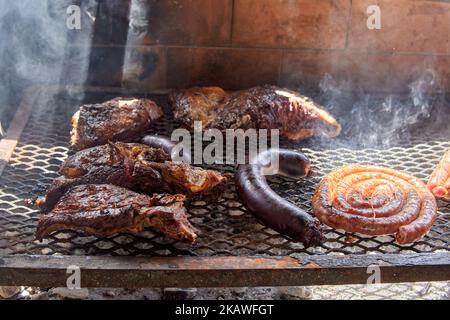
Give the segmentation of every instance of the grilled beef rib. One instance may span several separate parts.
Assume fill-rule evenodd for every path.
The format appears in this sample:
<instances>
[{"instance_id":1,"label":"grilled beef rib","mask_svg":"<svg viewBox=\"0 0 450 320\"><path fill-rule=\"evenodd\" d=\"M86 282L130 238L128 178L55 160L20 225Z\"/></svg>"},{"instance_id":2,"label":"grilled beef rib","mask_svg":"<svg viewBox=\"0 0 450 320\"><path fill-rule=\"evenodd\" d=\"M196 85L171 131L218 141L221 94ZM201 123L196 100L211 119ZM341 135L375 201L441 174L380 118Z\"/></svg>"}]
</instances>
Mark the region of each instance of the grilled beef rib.
<instances>
[{"instance_id":1,"label":"grilled beef rib","mask_svg":"<svg viewBox=\"0 0 450 320\"><path fill-rule=\"evenodd\" d=\"M123 232L134 233L140 232L146 227L153 227L173 239L195 242L196 237L195 230L189 222L184 206L185 196L178 194L174 195L162 194L157 194L150 196L136 193L127 189L112 185L105 184L101 185L80 185L72 188L61 198L51 212L40 217L35 237L40 240L52 232L64 230L75 230L98 236L104 237Z\"/></svg>"},{"instance_id":2,"label":"grilled beef rib","mask_svg":"<svg viewBox=\"0 0 450 320\"><path fill-rule=\"evenodd\" d=\"M111 142L105 145L94 147L80 151L71 156L61 165L60 172L61 176L55 179L47 191L45 202L40 206L44 212L48 212L68 189L74 186L84 184L111 184L150 194L156 192L181 193L186 195L190 199L202 199L210 201L217 199L224 191L229 178L216 171L193 167L187 164L169 161L169 157L162 149L150 147L144 144L132 143Z\"/></svg>"},{"instance_id":3,"label":"grilled beef rib","mask_svg":"<svg viewBox=\"0 0 450 320\"><path fill-rule=\"evenodd\" d=\"M105 144L109 141L132 141L145 133L153 122L161 117L163 113L160 107L155 104L152 100L145 99L123 98L118 97L103 103L83 105L72 117L72 126L70 143L74 150L82 150L93 146Z\"/></svg>"},{"instance_id":4,"label":"grilled beef rib","mask_svg":"<svg viewBox=\"0 0 450 320\"><path fill-rule=\"evenodd\" d=\"M301 140L317 135L333 138L340 134L341 127L334 118L321 107L310 99L296 92L268 85L251 88L247 90L237 91L229 93L218 87L196 87L174 92L169 95L169 103L171 104L175 119L179 121L186 127L191 128L194 121L202 121L203 128L234 129L240 128L245 129L253 128L258 129L280 129L280 134L292 140Z\"/></svg>"}]
</instances>

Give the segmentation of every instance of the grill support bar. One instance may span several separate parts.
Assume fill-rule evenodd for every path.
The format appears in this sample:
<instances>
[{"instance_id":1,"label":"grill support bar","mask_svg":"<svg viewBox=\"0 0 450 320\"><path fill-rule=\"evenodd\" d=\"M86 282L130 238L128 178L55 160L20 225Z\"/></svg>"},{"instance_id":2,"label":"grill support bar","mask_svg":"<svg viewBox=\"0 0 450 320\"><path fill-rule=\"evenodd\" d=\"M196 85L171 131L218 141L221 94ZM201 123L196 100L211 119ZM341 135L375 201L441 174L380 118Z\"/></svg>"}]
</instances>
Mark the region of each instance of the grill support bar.
<instances>
[{"instance_id":1,"label":"grill support bar","mask_svg":"<svg viewBox=\"0 0 450 320\"><path fill-rule=\"evenodd\" d=\"M436 253L432 254L398 254L335 256L302 256L297 259L292 257L237 257L231 256L201 257L136 257L104 256L45 256L17 255L0 257L0 285L10 286L19 285L46 287L66 286L67 278L71 275L67 273L68 266L78 266L80 270L82 287L117 287L134 288L157 287L214 287L279 286L333 285L352 284L365 284L372 273L368 271L368 266L376 266L380 268L381 283L393 283L423 281L445 281L450 279L450 262L448 253Z\"/></svg>"}]
</instances>

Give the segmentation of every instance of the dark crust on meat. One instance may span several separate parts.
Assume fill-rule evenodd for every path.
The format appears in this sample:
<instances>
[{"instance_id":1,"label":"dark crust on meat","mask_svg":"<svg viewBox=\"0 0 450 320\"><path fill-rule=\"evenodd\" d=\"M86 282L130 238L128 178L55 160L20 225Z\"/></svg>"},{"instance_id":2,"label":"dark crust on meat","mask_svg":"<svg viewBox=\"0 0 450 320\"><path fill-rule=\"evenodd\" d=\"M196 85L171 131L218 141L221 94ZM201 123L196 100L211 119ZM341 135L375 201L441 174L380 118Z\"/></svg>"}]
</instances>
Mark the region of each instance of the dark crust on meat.
<instances>
[{"instance_id":1,"label":"dark crust on meat","mask_svg":"<svg viewBox=\"0 0 450 320\"><path fill-rule=\"evenodd\" d=\"M293 140L300 140L316 135L322 135L328 137L335 137L340 133L341 128L337 121L320 106L307 97L303 96L296 92L274 86L264 85L245 90L226 93L221 89L216 87L201 88L197 87L172 93L169 97L169 102L172 107L175 119L180 122L186 127L192 128L194 121L202 121L204 128L233 129L241 128L246 129L252 128L259 129L280 129L281 134Z\"/></svg>"},{"instance_id":2,"label":"dark crust on meat","mask_svg":"<svg viewBox=\"0 0 450 320\"><path fill-rule=\"evenodd\" d=\"M224 102L228 95L224 90L218 87L196 87L188 89L173 92L169 94L168 101L173 108L174 117L183 127L191 128L193 124L193 121L203 121L206 127L210 120L213 119L217 111L222 108L222 103Z\"/></svg>"},{"instance_id":3,"label":"dark crust on meat","mask_svg":"<svg viewBox=\"0 0 450 320\"><path fill-rule=\"evenodd\" d=\"M137 233L149 226L157 229L172 238L179 240L195 241L195 230L188 221L186 211L183 205L186 198L182 195L159 194L152 197L136 193L124 188L105 184L103 185L80 185L69 190L60 200L49 214L42 215L38 223L36 238L41 239L54 231L67 230L75 230L103 237L123 232Z\"/></svg>"},{"instance_id":4,"label":"dark crust on meat","mask_svg":"<svg viewBox=\"0 0 450 320\"><path fill-rule=\"evenodd\" d=\"M151 123L160 118L163 114L162 109L152 101L147 99L123 98L119 97L103 103L95 104L89 104L81 106L79 110L72 118L71 143L74 150L82 150L93 146L105 144L109 141L131 141L143 135L150 127Z\"/></svg>"},{"instance_id":5,"label":"dark crust on meat","mask_svg":"<svg viewBox=\"0 0 450 320\"><path fill-rule=\"evenodd\" d=\"M188 128L192 126L193 120L191 114L190 104L189 102L188 95L181 91L179 92L174 92L168 95L168 100L169 104L173 106L174 118L183 126Z\"/></svg>"},{"instance_id":6,"label":"dark crust on meat","mask_svg":"<svg viewBox=\"0 0 450 320\"><path fill-rule=\"evenodd\" d=\"M163 162L171 159L162 149L149 147L143 144L135 143L128 143L116 142L94 147L80 151L69 157L64 161L60 168L59 173L67 178L77 178L96 171L104 170L109 166L113 166L117 163L123 164L124 159L127 158L134 160L134 161L141 160L156 162Z\"/></svg>"},{"instance_id":7,"label":"dark crust on meat","mask_svg":"<svg viewBox=\"0 0 450 320\"><path fill-rule=\"evenodd\" d=\"M55 179L52 183L47 192L45 202L41 207L42 212L46 212L50 211L63 194L69 189L74 186L84 184L103 184L107 183L136 190L140 190L150 193L158 191L162 186L162 182L161 175L155 170L149 167L145 171L139 171L139 176L135 173L137 164L141 161L150 161L163 162L169 160L169 156L164 151L160 149L151 148L143 144L131 143L123 143L117 142L82 150L71 156L61 165L60 170L62 176Z\"/></svg>"},{"instance_id":8,"label":"dark crust on meat","mask_svg":"<svg viewBox=\"0 0 450 320\"><path fill-rule=\"evenodd\" d=\"M168 161L162 163L153 163L149 165L160 173L166 186L165 189L173 193L180 193L185 194L190 201L205 200L209 202L216 200L223 194L227 187L230 176L226 174L223 175L216 171L212 170L207 170L197 167L193 167L187 164L181 163L176 163Z\"/></svg>"},{"instance_id":9,"label":"dark crust on meat","mask_svg":"<svg viewBox=\"0 0 450 320\"><path fill-rule=\"evenodd\" d=\"M46 212L51 210L64 193L73 186L85 184L111 184L150 194L157 192L181 193L186 195L191 200L200 200L213 201L219 198L225 190L229 179L227 175L222 175L216 171L193 167L186 164L168 161L170 157L162 149L150 147L146 145L134 143L123 143L117 142L82 150L69 157L62 165L60 169L61 177L56 178L48 189L45 201L41 205L41 211Z\"/></svg>"}]
</instances>

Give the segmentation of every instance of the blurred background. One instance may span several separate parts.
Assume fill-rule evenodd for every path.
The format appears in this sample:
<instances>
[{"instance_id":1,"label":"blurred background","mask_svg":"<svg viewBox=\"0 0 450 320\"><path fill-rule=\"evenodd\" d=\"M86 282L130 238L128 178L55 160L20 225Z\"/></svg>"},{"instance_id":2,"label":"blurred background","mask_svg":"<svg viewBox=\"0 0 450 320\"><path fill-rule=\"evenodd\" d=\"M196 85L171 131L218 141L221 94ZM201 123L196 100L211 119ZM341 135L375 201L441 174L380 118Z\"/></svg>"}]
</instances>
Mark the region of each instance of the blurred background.
<instances>
[{"instance_id":1,"label":"blurred background","mask_svg":"<svg viewBox=\"0 0 450 320\"><path fill-rule=\"evenodd\" d=\"M449 112L446 94L450 77L450 2L425 0L164 0L26 0L16 1L0 0L0 120L5 130L26 89L33 84L82 85L107 86L132 89L144 93L164 92L169 89L201 85L217 85L229 89L239 89L267 83L295 89L316 98L337 116L345 112L351 126L359 122L373 129L370 143L380 143L379 123L385 124L389 137L400 129L432 116L434 105L439 104L439 114ZM368 29L367 22L373 14L368 8L374 5L379 6L381 29ZM66 22L73 12L67 10L72 4L79 7L79 29L69 29ZM379 93L376 103L367 93ZM377 103L377 115L371 112ZM441 93L438 99L430 94ZM362 132L357 127L354 132Z\"/></svg>"}]
</instances>

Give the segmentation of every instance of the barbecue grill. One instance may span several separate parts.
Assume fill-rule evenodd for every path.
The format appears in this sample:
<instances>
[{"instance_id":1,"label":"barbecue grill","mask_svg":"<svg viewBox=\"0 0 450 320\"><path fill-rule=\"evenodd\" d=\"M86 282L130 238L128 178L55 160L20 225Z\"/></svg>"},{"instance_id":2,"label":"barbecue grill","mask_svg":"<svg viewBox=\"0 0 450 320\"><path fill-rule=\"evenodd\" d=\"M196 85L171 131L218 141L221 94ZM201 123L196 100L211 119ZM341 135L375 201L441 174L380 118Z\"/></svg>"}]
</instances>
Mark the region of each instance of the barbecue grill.
<instances>
[{"instance_id":1,"label":"barbecue grill","mask_svg":"<svg viewBox=\"0 0 450 320\"><path fill-rule=\"evenodd\" d=\"M439 217L430 232L420 240L410 245L397 245L391 235L374 237L351 234L325 227L325 241L319 246L306 248L301 244L293 242L257 222L245 208L237 196L234 184L230 184L222 199L215 203L193 202L188 207L191 221L199 231L198 243L192 245L168 239L149 229L137 235L121 234L106 238L99 238L75 232L57 232L40 242L33 239L40 212L25 201L43 194L47 185L56 177L60 165L69 153L70 118L83 96L83 103L104 101L117 95L134 96L139 94L110 88L72 87L63 89L46 87L30 89L8 128L7 136L0 143L0 285L26 285L43 287L66 286L68 266L80 266L82 287L209 287L365 284L368 278L368 266L378 266L381 271L381 282L386 283L429 281L447 281L450 277L450 202L439 201ZM271 186L278 194L310 212L312 194L321 178L336 167L353 163L377 164L404 171L426 181L441 156L450 146L449 136L429 135L424 127L415 130L408 139L388 148L359 148L344 147L338 142L333 145L308 141L300 143L281 141L281 146L302 151L312 160L313 174L300 181L272 175L269 179ZM153 126L150 132L168 136L178 125L171 120L171 113L164 94L146 96L154 100L165 110L165 116ZM206 167L233 174L235 168L231 165L211 165ZM349 139L347 132L341 139Z\"/></svg>"}]
</instances>

